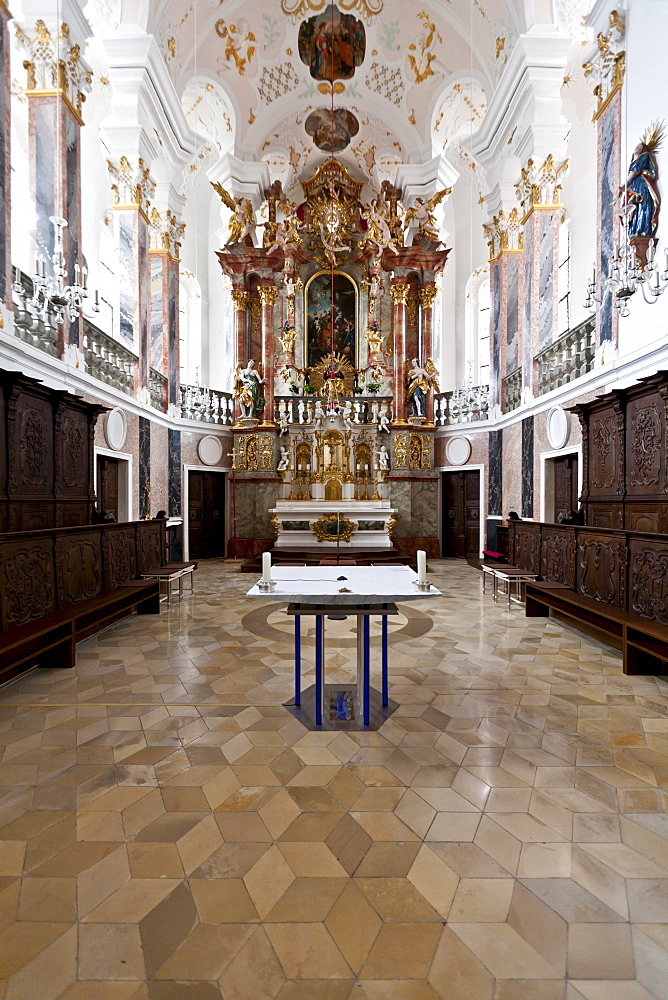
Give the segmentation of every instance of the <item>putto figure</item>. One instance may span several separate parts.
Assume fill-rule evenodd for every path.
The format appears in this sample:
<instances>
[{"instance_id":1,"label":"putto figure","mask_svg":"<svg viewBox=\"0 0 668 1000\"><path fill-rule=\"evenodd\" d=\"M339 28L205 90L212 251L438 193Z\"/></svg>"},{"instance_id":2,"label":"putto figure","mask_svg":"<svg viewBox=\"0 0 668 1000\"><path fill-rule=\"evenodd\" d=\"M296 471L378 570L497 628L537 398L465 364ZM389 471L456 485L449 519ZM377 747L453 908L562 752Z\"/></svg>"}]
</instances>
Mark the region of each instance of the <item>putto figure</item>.
<instances>
[{"instance_id":1,"label":"putto figure","mask_svg":"<svg viewBox=\"0 0 668 1000\"><path fill-rule=\"evenodd\" d=\"M420 367L418 359L412 359L407 378L407 401L411 406L411 415L415 417L426 417L426 395L432 388L435 392L439 392L438 373L432 360L428 358L424 368Z\"/></svg>"},{"instance_id":2,"label":"putto figure","mask_svg":"<svg viewBox=\"0 0 668 1000\"><path fill-rule=\"evenodd\" d=\"M628 216L628 237L652 238L656 237L661 200L657 182L658 178L658 168L656 154L660 148L664 139L665 127L663 122L655 122L650 125L633 151L633 157L629 166L626 183L620 190L620 194L625 197L625 203Z\"/></svg>"},{"instance_id":3,"label":"putto figure","mask_svg":"<svg viewBox=\"0 0 668 1000\"><path fill-rule=\"evenodd\" d=\"M234 387L234 395L239 399L244 411L244 418L251 418L260 419L263 414L265 403L262 387L266 381L256 369L255 362L251 359L244 370L239 364L235 370Z\"/></svg>"}]
</instances>

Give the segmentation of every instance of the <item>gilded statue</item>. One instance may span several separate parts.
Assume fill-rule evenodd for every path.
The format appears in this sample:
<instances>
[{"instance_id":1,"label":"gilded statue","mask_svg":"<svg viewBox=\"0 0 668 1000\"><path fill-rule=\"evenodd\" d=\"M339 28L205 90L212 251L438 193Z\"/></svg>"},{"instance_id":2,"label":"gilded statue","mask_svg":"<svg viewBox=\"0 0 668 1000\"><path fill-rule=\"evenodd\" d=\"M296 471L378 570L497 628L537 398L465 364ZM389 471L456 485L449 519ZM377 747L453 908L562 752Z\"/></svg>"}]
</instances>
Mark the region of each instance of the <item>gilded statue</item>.
<instances>
[{"instance_id":1,"label":"gilded statue","mask_svg":"<svg viewBox=\"0 0 668 1000\"><path fill-rule=\"evenodd\" d=\"M370 203L364 206L361 216L367 223L366 237L363 245L375 246L374 258L380 257L386 248L396 255L398 251L389 223L389 216L387 207L378 199L373 198Z\"/></svg>"},{"instance_id":2,"label":"gilded statue","mask_svg":"<svg viewBox=\"0 0 668 1000\"><path fill-rule=\"evenodd\" d=\"M226 246L241 243L254 246L254 235L256 227L255 214L250 199L243 197L235 200L219 182L211 182L214 189L221 199L223 203L233 213L230 219Z\"/></svg>"},{"instance_id":3,"label":"gilded statue","mask_svg":"<svg viewBox=\"0 0 668 1000\"><path fill-rule=\"evenodd\" d=\"M418 236L422 236L433 242L440 243L440 237L434 214L435 209L445 197L452 192L452 187L447 187L435 193L430 199L426 200L420 197L415 198L411 207L405 212L404 227L408 228L413 219L418 224Z\"/></svg>"},{"instance_id":4,"label":"gilded statue","mask_svg":"<svg viewBox=\"0 0 668 1000\"><path fill-rule=\"evenodd\" d=\"M426 417L426 396L429 391L439 392L438 372L432 360L427 360L424 368L420 367L418 359L414 358L410 363L407 378L407 402L411 405L412 417Z\"/></svg>"}]
</instances>

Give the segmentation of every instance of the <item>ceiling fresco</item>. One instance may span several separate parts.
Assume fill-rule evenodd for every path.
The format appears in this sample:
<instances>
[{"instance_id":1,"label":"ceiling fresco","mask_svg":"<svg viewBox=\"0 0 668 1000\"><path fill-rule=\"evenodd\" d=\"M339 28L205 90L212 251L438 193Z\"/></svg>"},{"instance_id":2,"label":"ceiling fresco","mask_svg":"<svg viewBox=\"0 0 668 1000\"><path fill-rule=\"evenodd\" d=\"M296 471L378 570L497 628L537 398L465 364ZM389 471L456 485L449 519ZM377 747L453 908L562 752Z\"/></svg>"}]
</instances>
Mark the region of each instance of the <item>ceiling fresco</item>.
<instances>
[{"instance_id":1,"label":"ceiling fresco","mask_svg":"<svg viewBox=\"0 0 668 1000\"><path fill-rule=\"evenodd\" d=\"M420 162L455 145L463 125L478 127L485 113L486 102L520 33L524 30L522 0L424 0L413 5L400 0L265 0L159 0L150 4L146 29L155 36L179 95L188 95L183 105L192 128L215 150L232 140L234 154L242 160L266 160L274 177L293 175L295 179L333 149L347 167L376 185L401 162ZM209 121L215 99L221 103L221 118L232 123L232 132ZM328 136L324 112L334 97L336 134ZM446 92L457 109L441 108ZM203 93L192 91L195 79Z\"/></svg>"}]
</instances>

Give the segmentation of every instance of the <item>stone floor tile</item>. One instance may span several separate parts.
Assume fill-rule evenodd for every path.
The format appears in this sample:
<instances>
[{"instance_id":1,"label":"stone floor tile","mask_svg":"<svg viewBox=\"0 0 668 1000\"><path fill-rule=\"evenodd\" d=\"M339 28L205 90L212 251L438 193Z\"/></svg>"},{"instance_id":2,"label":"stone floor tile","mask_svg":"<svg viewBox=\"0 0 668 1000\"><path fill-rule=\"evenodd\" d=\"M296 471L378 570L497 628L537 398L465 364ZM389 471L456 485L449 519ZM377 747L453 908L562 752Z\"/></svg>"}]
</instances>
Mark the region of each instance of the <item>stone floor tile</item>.
<instances>
[{"instance_id":1,"label":"stone floor tile","mask_svg":"<svg viewBox=\"0 0 668 1000\"><path fill-rule=\"evenodd\" d=\"M260 920L259 916L246 887L242 879L217 879L213 880L193 879L189 886L202 923L248 923Z\"/></svg>"},{"instance_id":2,"label":"stone floor tile","mask_svg":"<svg viewBox=\"0 0 668 1000\"><path fill-rule=\"evenodd\" d=\"M71 878L34 878L24 878L21 883L17 914L17 919L23 921L75 922L77 917L76 894L76 880Z\"/></svg>"},{"instance_id":3,"label":"stone floor tile","mask_svg":"<svg viewBox=\"0 0 668 1000\"><path fill-rule=\"evenodd\" d=\"M78 975L80 979L97 980L142 980L145 976L145 967L139 928L135 923L92 923L80 925L79 932L78 965Z\"/></svg>"},{"instance_id":4,"label":"stone floor tile","mask_svg":"<svg viewBox=\"0 0 668 1000\"><path fill-rule=\"evenodd\" d=\"M442 1000L493 1000L495 982L494 978L475 955L453 931L448 925L443 929L428 977L428 981L435 989Z\"/></svg>"},{"instance_id":5,"label":"stone floor tile","mask_svg":"<svg viewBox=\"0 0 668 1000\"><path fill-rule=\"evenodd\" d=\"M293 882L295 877L294 873L277 846L273 845L266 850L262 854L249 870L243 875L244 883L261 919L265 919L268 914Z\"/></svg>"},{"instance_id":6,"label":"stone floor tile","mask_svg":"<svg viewBox=\"0 0 668 1000\"><path fill-rule=\"evenodd\" d=\"M208 981L217 980L224 970L247 942L255 930L255 925L241 923L223 924L202 923L195 927L191 933L175 952L155 974L156 978L164 980Z\"/></svg>"},{"instance_id":7,"label":"stone floor tile","mask_svg":"<svg viewBox=\"0 0 668 1000\"><path fill-rule=\"evenodd\" d=\"M225 1000L249 1000L249 996L256 1000L274 1000L285 981L285 976L264 928L259 926L219 978Z\"/></svg>"},{"instance_id":8,"label":"stone floor tile","mask_svg":"<svg viewBox=\"0 0 668 1000\"><path fill-rule=\"evenodd\" d=\"M505 922L507 918L514 886L514 879L493 879L489 878L471 879L461 878L449 914L448 922Z\"/></svg>"},{"instance_id":9,"label":"stone floor tile","mask_svg":"<svg viewBox=\"0 0 668 1000\"><path fill-rule=\"evenodd\" d=\"M323 877L315 878L304 877L295 879L288 887L281 897L264 918L266 922L323 922L345 888L346 883L343 879Z\"/></svg>"},{"instance_id":10,"label":"stone floor tile","mask_svg":"<svg viewBox=\"0 0 668 1000\"><path fill-rule=\"evenodd\" d=\"M462 842L473 841L477 831L481 817L479 813L438 812L426 833L425 841L429 842L434 841Z\"/></svg>"},{"instance_id":11,"label":"stone floor tile","mask_svg":"<svg viewBox=\"0 0 668 1000\"><path fill-rule=\"evenodd\" d=\"M569 928L568 961L568 976L573 979L594 979L631 980L635 978L635 969L630 927L626 924L588 923L584 924L572 923Z\"/></svg>"},{"instance_id":12,"label":"stone floor tile","mask_svg":"<svg viewBox=\"0 0 668 1000\"><path fill-rule=\"evenodd\" d=\"M452 929L493 975L498 979L556 979L561 978L559 973L507 923L453 923Z\"/></svg>"},{"instance_id":13,"label":"stone floor tile","mask_svg":"<svg viewBox=\"0 0 668 1000\"><path fill-rule=\"evenodd\" d=\"M362 970L360 979L422 979L427 978L441 934L442 925L434 923L394 923L383 925L372 947L368 958Z\"/></svg>"},{"instance_id":14,"label":"stone floor tile","mask_svg":"<svg viewBox=\"0 0 668 1000\"><path fill-rule=\"evenodd\" d=\"M409 880L395 877L391 878L356 878L355 882L376 910L384 923L395 922L441 921L440 915L426 900L424 896L417 890Z\"/></svg>"},{"instance_id":15,"label":"stone floor tile","mask_svg":"<svg viewBox=\"0 0 668 1000\"><path fill-rule=\"evenodd\" d=\"M287 979L321 979L352 978L351 969L333 940L326 927L319 923L297 923L283 924L266 924L266 932L282 967Z\"/></svg>"}]
</instances>

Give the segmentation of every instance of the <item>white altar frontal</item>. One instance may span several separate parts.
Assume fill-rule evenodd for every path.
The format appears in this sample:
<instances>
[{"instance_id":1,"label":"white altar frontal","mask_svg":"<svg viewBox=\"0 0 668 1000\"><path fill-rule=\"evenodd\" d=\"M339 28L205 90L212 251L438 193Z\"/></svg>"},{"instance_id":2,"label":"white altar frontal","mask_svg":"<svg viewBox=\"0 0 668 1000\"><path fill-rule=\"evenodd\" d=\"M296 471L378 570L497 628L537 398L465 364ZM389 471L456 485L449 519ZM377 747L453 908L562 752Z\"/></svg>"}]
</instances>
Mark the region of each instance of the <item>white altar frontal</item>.
<instances>
[{"instance_id":1,"label":"white altar frontal","mask_svg":"<svg viewBox=\"0 0 668 1000\"><path fill-rule=\"evenodd\" d=\"M329 549L352 550L393 549L391 535L398 509L391 506L387 481L389 466L388 434L381 432L376 423L366 424L356 423L342 406L324 412L317 400L316 411L305 414L308 422L286 424L280 438L281 458L278 469L282 484L276 506L270 511L277 538L274 548L286 550Z\"/></svg>"}]
</instances>

